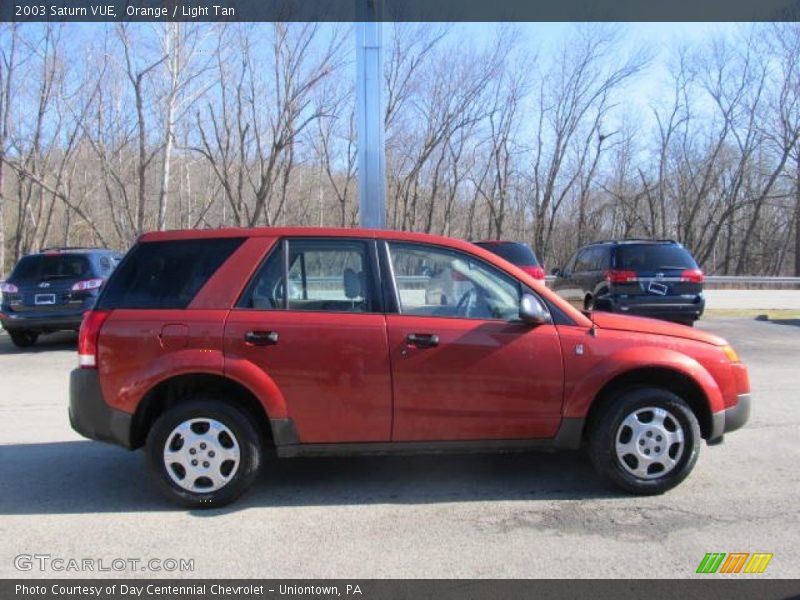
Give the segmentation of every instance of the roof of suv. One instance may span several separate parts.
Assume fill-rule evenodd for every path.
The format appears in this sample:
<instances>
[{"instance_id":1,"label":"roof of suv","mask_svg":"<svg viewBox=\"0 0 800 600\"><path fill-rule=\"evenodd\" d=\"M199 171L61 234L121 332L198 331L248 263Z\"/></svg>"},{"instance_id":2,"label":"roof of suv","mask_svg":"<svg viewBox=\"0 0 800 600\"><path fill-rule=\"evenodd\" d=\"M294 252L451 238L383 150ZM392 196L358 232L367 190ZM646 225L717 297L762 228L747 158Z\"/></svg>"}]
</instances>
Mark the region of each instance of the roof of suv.
<instances>
[{"instance_id":1,"label":"roof of suv","mask_svg":"<svg viewBox=\"0 0 800 600\"><path fill-rule=\"evenodd\" d=\"M51 247L42 249L38 252L31 253L27 256L36 255L70 254L122 254L118 251L106 248L94 247Z\"/></svg>"},{"instance_id":2,"label":"roof of suv","mask_svg":"<svg viewBox=\"0 0 800 600\"><path fill-rule=\"evenodd\" d=\"M681 246L681 244L675 240L669 239L642 239L630 238L632 239L614 240L602 240L593 242L586 245L588 246L609 244L607 245L648 244L672 244Z\"/></svg>"},{"instance_id":3,"label":"roof of suv","mask_svg":"<svg viewBox=\"0 0 800 600\"><path fill-rule=\"evenodd\" d=\"M452 243L454 239L429 234L383 229L354 228L312 227L256 227L254 228L233 228L177 230L143 233L138 240L146 242L188 239L210 239L228 237L272 237L295 236L339 237L366 237L382 239L396 239L414 241L437 241L441 243Z\"/></svg>"}]
</instances>

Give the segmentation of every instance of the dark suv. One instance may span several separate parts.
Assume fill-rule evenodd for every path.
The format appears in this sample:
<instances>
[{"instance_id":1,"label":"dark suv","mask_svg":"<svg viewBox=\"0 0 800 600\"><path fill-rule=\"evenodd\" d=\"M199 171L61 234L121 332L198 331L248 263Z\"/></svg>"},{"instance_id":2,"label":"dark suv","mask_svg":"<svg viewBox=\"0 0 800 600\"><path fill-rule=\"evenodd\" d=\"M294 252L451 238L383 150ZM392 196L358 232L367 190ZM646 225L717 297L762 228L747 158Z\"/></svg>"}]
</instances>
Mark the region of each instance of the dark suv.
<instances>
[{"instance_id":1,"label":"dark suv","mask_svg":"<svg viewBox=\"0 0 800 600\"><path fill-rule=\"evenodd\" d=\"M691 254L680 244L672 240L623 240L597 242L581 248L570 258L565 267L552 270L556 278L551 287L576 307L586 310L599 310L659 318L691 325L703 314L705 303L703 288L704 276Z\"/></svg>"},{"instance_id":2,"label":"dark suv","mask_svg":"<svg viewBox=\"0 0 800 600\"><path fill-rule=\"evenodd\" d=\"M101 288L121 259L121 255L113 250L88 248L53 248L22 257L7 280L1 284L0 323L9 334L13 343L19 347L28 347L34 344L40 334L63 330L78 330L81 324L83 313L92 308Z\"/></svg>"}]
</instances>

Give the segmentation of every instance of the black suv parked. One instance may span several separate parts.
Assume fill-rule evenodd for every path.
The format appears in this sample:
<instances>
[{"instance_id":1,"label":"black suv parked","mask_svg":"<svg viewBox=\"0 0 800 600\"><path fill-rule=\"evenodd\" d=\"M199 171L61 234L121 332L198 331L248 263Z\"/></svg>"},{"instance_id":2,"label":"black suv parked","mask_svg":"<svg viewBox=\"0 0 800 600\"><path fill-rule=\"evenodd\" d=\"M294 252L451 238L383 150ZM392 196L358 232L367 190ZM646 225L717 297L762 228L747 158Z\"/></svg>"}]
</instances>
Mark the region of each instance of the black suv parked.
<instances>
[{"instance_id":1,"label":"black suv parked","mask_svg":"<svg viewBox=\"0 0 800 600\"><path fill-rule=\"evenodd\" d=\"M691 325L702 315L705 303L702 289L704 276L691 254L680 244L671 240L623 240L597 242L581 248L569 260L564 267L551 271L556 278L551 287L574 305L585 310L601 310L661 318Z\"/></svg>"},{"instance_id":2,"label":"black suv parked","mask_svg":"<svg viewBox=\"0 0 800 600\"><path fill-rule=\"evenodd\" d=\"M121 259L121 254L105 249L83 248L53 248L22 257L7 280L1 284L0 322L17 347L27 347L33 345L40 334L63 330L79 330L84 311L92 308L101 288Z\"/></svg>"}]
</instances>

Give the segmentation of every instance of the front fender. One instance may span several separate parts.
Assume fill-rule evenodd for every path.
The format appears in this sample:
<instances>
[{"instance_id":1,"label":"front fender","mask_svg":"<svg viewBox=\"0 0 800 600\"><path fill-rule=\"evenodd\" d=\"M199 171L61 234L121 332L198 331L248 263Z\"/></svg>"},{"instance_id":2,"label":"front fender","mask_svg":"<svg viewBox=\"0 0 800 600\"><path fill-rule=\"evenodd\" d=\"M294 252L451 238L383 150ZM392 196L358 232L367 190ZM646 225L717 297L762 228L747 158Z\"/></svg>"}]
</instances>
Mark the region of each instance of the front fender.
<instances>
[{"instance_id":1,"label":"front fender","mask_svg":"<svg viewBox=\"0 0 800 600\"><path fill-rule=\"evenodd\" d=\"M661 369L673 371L691 379L702 390L712 414L724 409L723 396L717 383L711 375L699 362L685 354L667 348L651 346L637 346L622 349L603 358L586 373L582 377L565 399L563 413L565 417L585 417L592 403L602 389L613 380L630 372L640 369Z\"/></svg>"}]
</instances>

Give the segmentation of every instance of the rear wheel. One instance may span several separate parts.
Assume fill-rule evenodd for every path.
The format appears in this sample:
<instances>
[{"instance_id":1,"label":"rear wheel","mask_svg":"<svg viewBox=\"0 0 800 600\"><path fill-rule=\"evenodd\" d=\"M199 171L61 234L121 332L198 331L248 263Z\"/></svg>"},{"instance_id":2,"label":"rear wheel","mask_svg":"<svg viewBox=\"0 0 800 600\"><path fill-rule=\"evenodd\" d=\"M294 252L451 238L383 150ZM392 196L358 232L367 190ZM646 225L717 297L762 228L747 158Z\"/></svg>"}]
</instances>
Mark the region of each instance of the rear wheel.
<instances>
[{"instance_id":1,"label":"rear wheel","mask_svg":"<svg viewBox=\"0 0 800 600\"><path fill-rule=\"evenodd\" d=\"M161 492L171 500L189 508L211 508L223 506L238 498L254 481L259 471L262 449L261 439L247 415L233 406L207 397L198 397L167 410L155 421L147 437L146 452L150 470Z\"/></svg>"},{"instance_id":2,"label":"rear wheel","mask_svg":"<svg viewBox=\"0 0 800 600\"><path fill-rule=\"evenodd\" d=\"M660 494L676 486L688 476L697 461L701 438L698 421L691 409L680 397L666 390L657 388L642 388L625 392L612 402L596 421L590 433L589 448L591 458L597 471L616 487L635 494L648 495Z\"/></svg>"},{"instance_id":3,"label":"rear wheel","mask_svg":"<svg viewBox=\"0 0 800 600\"><path fill-rule=\"evenodd\" d=\"M37 341L39 334L38 332L30 331L10 331L9 335L13 344L20 348L27 348L33 346Z\"/></svg>"}]
</instances>

